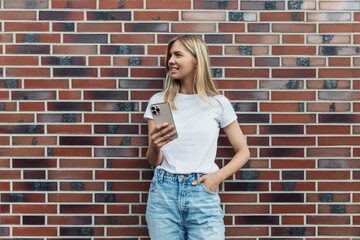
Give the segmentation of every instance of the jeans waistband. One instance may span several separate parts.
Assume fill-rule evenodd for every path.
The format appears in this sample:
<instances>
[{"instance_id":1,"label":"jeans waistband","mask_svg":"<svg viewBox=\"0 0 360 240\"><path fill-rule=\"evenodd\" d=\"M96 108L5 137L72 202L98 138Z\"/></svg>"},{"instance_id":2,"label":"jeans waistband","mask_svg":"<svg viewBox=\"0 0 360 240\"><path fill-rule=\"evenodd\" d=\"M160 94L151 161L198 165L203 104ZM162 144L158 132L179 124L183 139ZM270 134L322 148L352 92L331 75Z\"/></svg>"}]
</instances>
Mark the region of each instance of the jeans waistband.
<instances>
[{"instance_id":1,"label":"jeans waistband","mask_svg":"<svg viewBox=\"0 0 360 240\"><path fill-rule=\"evenodd\" d=\"M199 173L181 174L176 174L170 173L162 169L155 168L154 177L158 178L161 181L165 180L170 181L180 181L178 180L185 181L193 181L199 178L205 174Z\"/></svg>"}]
</instances>

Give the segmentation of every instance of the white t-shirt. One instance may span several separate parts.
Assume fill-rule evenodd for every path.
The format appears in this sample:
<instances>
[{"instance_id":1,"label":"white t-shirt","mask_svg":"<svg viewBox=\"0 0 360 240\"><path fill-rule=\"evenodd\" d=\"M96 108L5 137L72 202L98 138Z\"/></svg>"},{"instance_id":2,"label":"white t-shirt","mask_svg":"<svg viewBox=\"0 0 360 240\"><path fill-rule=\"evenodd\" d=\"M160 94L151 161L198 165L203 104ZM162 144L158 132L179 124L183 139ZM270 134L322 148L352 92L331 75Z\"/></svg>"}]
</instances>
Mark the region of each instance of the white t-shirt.
<instances>
[{"instance_id":1,"label":"white t-shirt","mask_svg":"<svg viewBox=\"0 0 360 240\"><path fill-rule=\"evenodd\" d=\"M222 95L218 95L214 97L209 97L210 104L204 101L196 94L184 94L178 93L175 99L175 103L177 110L172 110L174 120L178 136L178 138L163 146L161 150L163 157L162 164L156 167L172 173L180 174L197 173L203 173L205 174L215 172L219 169L215 162L217 148L217 144L220 128L224 128L237 119L235 112L228 99ZM163 102L163 93L158 93L151 97L143 118L148 118L153 119L150 109L150 105Z\"/></svg>"}]
</instances>

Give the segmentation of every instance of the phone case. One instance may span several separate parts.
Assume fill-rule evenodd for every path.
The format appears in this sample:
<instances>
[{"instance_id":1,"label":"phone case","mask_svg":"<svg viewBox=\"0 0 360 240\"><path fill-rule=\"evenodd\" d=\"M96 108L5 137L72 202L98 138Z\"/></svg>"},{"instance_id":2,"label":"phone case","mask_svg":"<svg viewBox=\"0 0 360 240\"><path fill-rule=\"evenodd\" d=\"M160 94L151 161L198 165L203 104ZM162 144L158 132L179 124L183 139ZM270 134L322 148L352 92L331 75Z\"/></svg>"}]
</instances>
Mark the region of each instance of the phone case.
<instances>
[{"instance_id":1,"label":"phone case","mask_svg":"<svg viewBox=\"0 0 360 240\"><path fill-rule=\"evenodd\" d=\"M173 118L170 106L167 102L163 102L163 103L152 104L150 107L151 112L153 117L153 119L156 125L160 124L164 122L168 122L169 125L174 125L176 131L176 127ZM170 139L175 139L178 137L177 132L176 134L170 137Z\"/></svg>"}]
</instances>

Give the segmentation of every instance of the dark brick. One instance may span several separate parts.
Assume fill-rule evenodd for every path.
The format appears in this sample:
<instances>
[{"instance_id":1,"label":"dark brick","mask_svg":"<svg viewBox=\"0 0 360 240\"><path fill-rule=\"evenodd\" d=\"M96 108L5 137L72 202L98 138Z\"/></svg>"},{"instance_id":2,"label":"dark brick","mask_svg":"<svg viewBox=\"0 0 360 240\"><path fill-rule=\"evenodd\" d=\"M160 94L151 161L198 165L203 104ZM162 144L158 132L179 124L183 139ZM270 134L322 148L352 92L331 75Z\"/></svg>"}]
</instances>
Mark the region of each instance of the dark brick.
<instances>
[{"instance_id":1,"label":"dark brick","mask_svg":"<svg viewBox=\"0 0 360 240\"><path fill-rule=\"evenodd\" d=\"M86 64L86 58L84 57L80 57L64 56L60 56L58 57L43 57L42 60L42 65L56 65L63 66L78 65L85 66Z\"/></svg>"},{"instance_id":2,"label":"dark brick","mask_svg":"<svg viewBox=\"0 0 360 240\"><path fill-rule=\"evenodd\" d=\"M96 100L127 100L128 94L126 91L85 91L84 94L84 99L89 100L89 99Z\"/></svg>"},{"instance_id":3,"label":"dark brick","mask_svg":"<svg viewBox=\"0 0 360 240\"><path fill-rule=\"evenodd\" d=\"M283 171L282 174L282 179L285 180L304 180L304 171Z\"/></svg>"},{"instance_id":4,"label":"dark brick","mask_svg":"<svg viewBox=\"0 0 360 240\"><path fill-rule=\"evenodd\" d=\"M238 119L239 123L269 123L269 114L237 114Z\"/></svg>"},{"instance_id":5,"label":"dark brick","mask_svg":"<svg viewBox=\"0 0 360 240\"><path fill-rule=\"evenodd\" d=\"M5 88L18 88L18 81L20 80L16 79L6 79L5 82Z\"/></svg>"},{"instance_id":6,"label":"dark brick","mask_svg":"<svg viewBox=\"0 0 360 240\"><path fill-rule=\"evenodd\" d=\"M108 43L108 38L107 34L70 34L72 35L66 34L68 35L64 35L64 42L67 43Z\"/></svg>"},{"instance_id":7,"label":"dark brick","mask_svg":"<svg viewBox=\"0 0 360 240\"><path fill-rule=\"evenodd\" d=\"M251 103L235 102L231 102L232 105L234 109L234 111L239 112L257 112L257 105L258 104L254 103L249 102Z\"/></svg>"},{"instance_id":8,"label":"dark brick","mask_svg":"<svg viewBox=\"0 0 360 240\"><path fill-rule=\"evenodd\" d=\"M249 170L245 170L247 171L241 171L240 179L247 180L254 180L259 178L259 171Z\"/></svg>"},{"instance_id":9,"label":"dark brick","mask_svg":"<svg viewBox=\"0 0 360 240\"><path fill-rule=\"evenodd\" d=\"M290 227L290 236L304 236L305 234L305 232L306 228L304 227Z\"/></svg>"},{"instance_id":10,"label":"dark brick","mask_svg":"<svg viewBox=\"0 0 360 240\"><path fill-rule=\"evenodd\" d=\"M33 190L36 191L49 191L49 183L47 182L34 182L33 185Z\"/></svg>"},{"instance_id":11,"label":"dark brick","mask_svg":"<svg viewBox=\"0 0 360 240\"><path fill-rule=\"evenodd\" d=\"M319 198L320 202L333 202L333 194L331 193L319 193Z\"/></svg>"},{"instance_id":12,"label":"dark brick","mask_svg":"<svg viewBox=\"0 0 360 240\"><path fill-rule=\"evenodd\" d=\"M56 159L42 159L24 158L20 158L16 159L13 159L13 168L52 168L56 167Z\"/></svg>"},{"instance_id":13,"label":"dark brick","mask_svg":"<svg viewBox=\"0 0 360 240\"><path fill-rule=\"evenodd\" d=\"M228 6L228 1L226 0L218 0L217 3L218 9L226 9Z\"/></svg>"},{"instance_id":14,"label":"dark brick","mask_svg":"<svg viewBox=\"0 0 360 240\"><path fill-rule=\"evenodd\" d=\"M323 43L326 44L330 43L332 39L334 36L335 35L325 35L321 36L323 37Z\"/></svg>"},{"instance_id":15,"label":"dark brick","mask_svg":"<svg viewBox=\"0 0 360 240\"><path fill-rule=\"evenodd\" d=\"M247 225L279 225L279 216L235 216L235 223L238 225L246 224Z\"/></svg>"},{"instance_id":16,"label":"dark brick","mask_svg":"<svg viewBox=\"0 0 360 240\"><path fill-rule=\"evenodd\" d=\"M310 66L310 61L308 57L301 57L297 58L297 66L300 66L305 67Z\"/></svg>"},{"instance_id":17,"label":"dark brick","mask_svg":"<svg viewBox=\"0 0 360 240\"><path fill-rule=\"evenodd\" d=\"M48 102L48 111L92 111L92 104L88 102Z\"/></svg>"},{"instance_id":18,"label":"dark brick","mask_svg":"<svg viewBox=\"0 0 360 240\"><path fill-rule=\"evenodd\" d=\"M335 80L324 80L324 84L323 88L326 89L336 89L337 87L337 82L339 81Z\"/></svg>"},{"instance_id":19,"label":"dark brick","mask_svg":"<svg viewBox=\"0 0 360 240\"><path fill-rule=\"evenodd\" d=\"M100 147L94 149L94 156L97 157L133 157L138 156L138 149L132 148L100 148Z\"/></svg>"},{"instance_id":20,"label":"dark brick","mask_svg":"<svg viewBox=\"0 0 360 240\"><path fill-rule=\"evenodd\" d=\"M277 8L277 2L275 1L265 1L265 10L276 10Z\"/></svg>"},{"instance_id":21,"label":"dark brick","mask_svg":"<svg viewBox=\"0 0 360 240\"><path fill-rule=\"evenodd\" d=\"M291 15L291 20L294 21L301 21L302 20L301 17L301 13L299 12L292 12Z\"/></svg>"},{"instance_id":22,"label":"dark brick","mask_svg":"<svg viewBox=\"0 0 360 240\"><path fill-rule=\"evenodd\" d=\"M344 214L345 212L345 205L339 204L333 204L335 205L331 205L331 213L336 214Z\"/></svg>"},{"instance_id":23,"label":"dark brick","mask_svg":"<svg viewBox=\"0 0 360 240\"><path fill-rule=\"evenodd\" d=\"M169 31L169 27L168 23L125 23L125 28L126 32L167 32Z\"/></svg>"},{"instance_id":24,"label":"dark brick","mask_svg":"<svg viewBox=\"0 0 360 240\"><path fill-rule=\"evenodd\" d=\"M360 120L360 115L358 114L319 114L319 122L322 123L358 123Z\"/></svg>"},{"instance_id":25,"label":"dark brick","mask_svg":"<svg viewBox=\"0 0 360 240\"><path fill-rule=\"evenodd\" d=\"M131 66L140 66L141 64L141 58L139 57L129 57L128 60L128 65Z\"/></svg>"},{"instance_id":26,"label":"dark brick","mask_svg":"<svg viewBox=\"0 0 360 240\"><path fill-rule=\"evenodd\" d=\"M53 91L13 91L12 94L12 100L55 100L56 98L56 93Z\"/></svg>"},{"instance_id":27,"label":"dark brick","mask_svg":"<svg viewBox=\"0 0 360 240\"><path fill-rule=\"evenodd\" d=\"M289 80L287 84L286 82L286 85L285 85L287 89L298 89L299 87L299 81L297 80Z\"/></svg>"},{"instance_id":28,"label":"dark brick","mask_svg":"<svg viewBox=\"0 0 360 240\"><path fill-rule=\"evenodd\" d=\"M243 14L243 12L229 12L229 21L244 21Z\"/></svg>"},{"instance_id":29,"label":"dark brick","mask_svg":"<svg viewBox=\"0 0 360 240\"><path fill-rule=\"evenodd\" d=\"M260 126L261 130L263 129L263 134L304 134L304 127L301 125L268 125L264 126Z\"/></svg>"},{"instance_id":30,"label":"dark brick","mask_svg":"<svg viewBox=\"0 0 360 240\"><path fill-rule=\"evenodd\" d=\"M95 133L98 134L138 134L138 126L132 125L95 125L94 128Z\"/></svg>"},{"instance_id":31,"label":"dark brick","mask_svg":"<svg viewBox=\"0 0 360 240\"><path fill-rule=\"evenodd\" d=\"M320 47L321 56L322 55L335 55L339 54L337 52L337 46L324 46Z\"/></svg>"},{"instance_id":32,"label":"dark brick","mask_svg":"<svg viewBox=\"0 0 360 240\"><path fill-rule=\"evenodd\" d=\"M62 114L62 118L61 122L71 123L76 122L76 115L74 114Z\"/></svg>"},{"instance_id":33,"label":"dark brick","mask_svg":"<svg viewBox=\"0 0 360 240\"><path fill-rule=\"evenodd\" d=\"M335 103L333 103L329 105L329 112L335 112Z\"/></svg>"},{"instance_id":34,"label":"dark brick","mask_svg":"<svg viewBox=\"0 0 360 240\"><path fill-rule=\"evenodd\" d=\"M205 41L208 43L213 44L217 43L221 44L232 43L232 36L230 35L216 35L210 34L212 35L206 35L205 37Z\"/></svg>"},{"instance_id":35,"label":"dark brick","mask_svg":"<svg viewBox=\"0 0 360 240\"><path fill-rule=\"evenodd\" d=\"M139 111L139 103L135 102L114 102L116 103L112 103L112 111L127 111L125 112L132 111Z\"/></svg>"},{"instance_id":36,"label":"dark brick","mask_svg":"<svg viewBox=\"0 0 360 240\"><path fill-rule=\"evenodd\" d=\"M99 139L99 137L90 137L84 136L86 137L76 136L68 136L70 137L64 136L60 136L60 145L98 145L102 143L103 146L103 140Z\"/></svg>"},{"instance_id":37,"label":"dark brick","mask_svg":"<svg viewBox=\"0 0 360 240\"><path fill-rule=\"evenodd\" d=\"M113 194L95 194L95 202L101 202L106 203L104 202L112 203L116 202L116 196ZM110 191L112 190L108 190L106 191Z\"/></svg>"},{"instance_id":38,"label":"dark brick","mask_svg":"<svg viewBox=\"0 0 360 240\"><path fill-rule=\"evenodd\" d=\"M23 216L23 224L26 225L45 225L45 216Z\"/></svg>"},{"instance_id":39,"label":"dark brick","mask_svg":"<svg viewBox=\"0 0 360 240\"><path fill-rule=\"evenodd\" d=\"M68 20L72 13L68 11L39 11L39 20Z\"/></svg>"},{"instance_id":40,"label":"dark brick","mask_svg":"<svg viewBox=\"0 0 360 240\"><path fill-rule=\"evenodd\" d=\"M111 168L112 164L112 160L111 159L107 159L106 162L106 168Z\"/></svg>"},{"instance_id":41,"label":"dark brick","mask_svg":"<svg viewBox=\"0 0 360 240\"><path fill-rule=\"evenodd\" d=\"M239 54L242 55L252 55L252 46L239 46Z\"/></svg>"},{"instance_id":42,"label":"dark brick","mask_svg":"<svg viewBox=\"0 0 360 240\"><path fill-rule=\"evenodd\" d=\"M288 1L288 9L291 10L300 10L301 8L301 4L302 6L303 1Z\"/></svg>"},{"instance_id":43,"label":"dark brick","mask_svg":"<svg viewBox=\"0 0 360 240\"><path fill-rule=\"evenodd\" d=\"M221 68L213 68L211 69L212 77L215 78L221 78L223 76L223 72Z\"/></svg>"},{"instance_id":44,"label":"dark brick","mask_svg":"<svg viewBox=\"0 0 360 240\"><path fill-rule=\"evenodd\" d=\"M71 191L84 191L84 183L82 182L72 182L70 183Z\"/></svg>"},{"instance_id":45,"label":"dark brick","mask_svg":"<svg viewBox=\"0 0 360 240\"><path fill-rule=\"evenodd\" d=\"M9 50L13 53L10 54L50 54L50 46L48 45L19 45L15 46L8 46L14 49Z\"/></svg>"},{"instance_id":46,"label":"dark brick","mask_svg":"<svg viewBox=\"0 0 360 240\"><path fill-rule=\"evenodd\" d=\"M101 54L109 54L113 55L116 54L123 55L140 54L144 54L144 46L123 45L122 45L111 45L107 46L101 46L101 50L100 48Z\"/></svg>"},{"instance_id":47,"label":"dark brick","mask_svg":"<svg viewBox=\"0 0 360 240\"><path fill-rule=\"evenodd\" d=\"M130 11L126 12L119 12L113 11L115 12L88 12L87 15L87 20L92 20L105 21L109 20L112 21L127 20L131 20L131 13Z\"/></svg>"},{"instance_id":48,"label":"dark brick","mask_svg":"<svg viewBox=\"0 0 360 240\"><path fill-rule=\"evenodd\" d=\"M284 203L291 202L304 202L304 194L302 193L263 193L265 194L260 194L260 202L286 202Z\"/></svg>"},{"instance_id":49,"label":"dark brick","mask_svg":"<svg viewBox=\"0 0 360 240\"><path fill-rule=\"evenodd\" d=\"M296 183L294 182L282 182L282 190L286 191L290 191L294 190L295 186Z\"/></svg>"},{"instance_id":50,"label":"dark brick","mask_svg":"<svg viewBox=\"0 0 360 240\"><path fill-rule=\"evenodd\" d=\"M25 202L25 197L23 193L11 193L9 194L10 200L10 202Z\"/></svg>"},{"instance_id":51,"label":"dark brick","mask_svg":"<svg viewBox=\"0 0 360 240\"><path fill-rule=\"evenodd\" d=\"M112 182L106 182L106 191L112 191Z\"/></svg>"},{"instance_id":52,"label":"dark brick","mask_svg":"<svg viewBox=\"0 0 360 240\"><path fill-rule=\"evenodd\" d=\"M131 138L129 137L124 137L121 142L121 146L131 146Z\"/></svg>"},{"instance_id":53,"label":"dark brick","mask_svg":"<svg viewBox=\"0 0 360 240\"><path fill-rule=\"evenodd\" d=\"M54 67L53 72L54 77L97 77L97 69L95 68L55 68Z\"/></svg>"},{"instance_id":54,"label":"dark brick","mask_svg":"<svg viewBox=\"0 0 360 240\"><path fill-rule=\"evenodd\" d=\"M228 191L261 191L262 188L265 183L261 182L229 182L225 183L225 190Z\"/></svg>"},{"instance_id":55,"label":"dark brick","mask_svg":"<svg viewBox=\"0 0 360 240\"><path fill-rule=\"evenodd\" d=\"M39 5L37 0L26 0L25 5L26 8L29 9L35 9L39 8Z\"/></svg>"},{"instance_id":56,"label":"dark brick","mask_svg":"<svg viewBox=\"0 0 360 240\"><path fill-rule=\"evenodd\" d=\"M28 43L38 43L39 41L39 34L35 34L33 33L31 34L26 34L24 38L23 42Z\"/></svg>"},{"instance_id":57,"label":"dark brick","mask_svg":"<svg viewBox=\"0 0 360 240\"><path fill-rule=\"evenodd\" d=\"M299 105L298 111L300 112L304 112L305 110L305 104L306 103L302 102L297 104Z\"/></svg>"}]
</instances>

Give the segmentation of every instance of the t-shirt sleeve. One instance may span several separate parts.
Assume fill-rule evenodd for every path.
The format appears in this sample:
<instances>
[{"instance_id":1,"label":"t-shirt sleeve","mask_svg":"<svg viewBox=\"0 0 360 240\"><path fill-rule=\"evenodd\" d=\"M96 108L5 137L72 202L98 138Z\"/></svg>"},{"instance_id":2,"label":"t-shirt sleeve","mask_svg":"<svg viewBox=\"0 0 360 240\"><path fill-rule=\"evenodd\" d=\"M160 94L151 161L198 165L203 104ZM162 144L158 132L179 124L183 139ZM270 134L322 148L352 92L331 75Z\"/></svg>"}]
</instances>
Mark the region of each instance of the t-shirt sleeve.
<instances>
[{"instance_id":1,"label":"t-shirt sleeve","mask_svg":"<svg viewBox=\"0 0 360 240\"><path fill-rule=\"evenodd\" d=\"M230 102L225 96L221 96L219 100L222 106L223 110L219 120L220 120L220 127L223 128L227 126L234 121L237 120L237 116Z\"/></svg>"},{"instance_id":2,"label":"t-shirt sleeve","mask_svg":"<svg viewBox=\"0 0 360 240\"><path fill-rule=\"evenodd\" d=\"M146 119L149 118L149 119L153 119L150 109L150 106L153 104L162 102L162 100L160 94L161 93L156 93L158 94L153 95L150 99L149 101L143 117Z\"/></svg>"}]
</instances>

